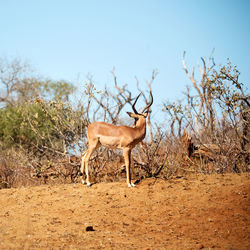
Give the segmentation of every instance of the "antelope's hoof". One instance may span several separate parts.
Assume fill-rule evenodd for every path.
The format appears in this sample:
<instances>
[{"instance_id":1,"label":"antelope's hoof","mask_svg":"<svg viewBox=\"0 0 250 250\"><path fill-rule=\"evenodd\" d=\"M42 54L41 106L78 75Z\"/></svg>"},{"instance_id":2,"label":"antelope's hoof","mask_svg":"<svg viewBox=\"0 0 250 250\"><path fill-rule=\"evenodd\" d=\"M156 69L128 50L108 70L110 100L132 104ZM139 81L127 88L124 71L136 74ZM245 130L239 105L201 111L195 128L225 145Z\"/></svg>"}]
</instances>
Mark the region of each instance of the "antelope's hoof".
<instances>
[{"instance_id":1,"label":"antelope's hoof","mask_svg":"<svg viewBox=\"0 0 250 250\"><path fill-rule=\"evenodd\" d=\"M84 186L86 184L84 180L81 180L81 182Z\"/></svg>"},{"instance_id":2,"label":"antelope's hoof","mask_svg":"<svg viewBox=\"0 0 250 250\"><path fill-rule=\"evenodd\" d=\"M135 187L135 184L131 183L128 184L129 189L131 187Z\"/></svg>"}]
</instances>

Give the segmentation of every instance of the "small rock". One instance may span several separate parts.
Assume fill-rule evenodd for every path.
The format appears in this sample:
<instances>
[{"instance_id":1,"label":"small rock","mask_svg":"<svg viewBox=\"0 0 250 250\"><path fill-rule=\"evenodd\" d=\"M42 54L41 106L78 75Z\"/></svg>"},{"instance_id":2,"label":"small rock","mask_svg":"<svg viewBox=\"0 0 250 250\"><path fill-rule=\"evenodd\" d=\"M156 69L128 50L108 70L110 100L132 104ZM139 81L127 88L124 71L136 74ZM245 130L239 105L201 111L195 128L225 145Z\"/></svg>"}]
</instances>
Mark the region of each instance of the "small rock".
<instances>
[{"instance_id":1,"label":"small rock","mask_svg":"<svg viewBox=\"0 0 250 250\"><path fill-rule=\"evenodd\" d=\"M86 228L86 232L95 231L93 227L94 226L87 226Z\"/></svg>"}]
</instances>

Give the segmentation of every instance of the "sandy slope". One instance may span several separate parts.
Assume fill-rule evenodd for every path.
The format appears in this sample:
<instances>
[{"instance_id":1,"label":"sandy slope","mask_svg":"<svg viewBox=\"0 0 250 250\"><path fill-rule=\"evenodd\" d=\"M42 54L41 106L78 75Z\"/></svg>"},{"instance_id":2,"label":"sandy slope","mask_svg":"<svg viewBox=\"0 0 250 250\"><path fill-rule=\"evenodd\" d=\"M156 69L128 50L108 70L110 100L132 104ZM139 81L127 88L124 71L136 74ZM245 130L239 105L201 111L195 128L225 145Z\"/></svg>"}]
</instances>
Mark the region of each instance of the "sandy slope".
<instances>
[{"instance_id":1,"label":"sandy slope","mask_svg":"<svg viewBox=\"0 0 250 250\"><path fill-rule=\"evenodd\" d=\"M250 174L235 175L229 174L227 175L195 176L170 180L150 179L142 181L139 185L131 189L127 188L125 182L117 183L99 183L89 188L80 184L62 185L0 190L0 249L134 249L199 249L203 248L226 249L250 249L250 231L249 227L250 211L249 193L250 189Z\"/></svg>"}]
</instances>

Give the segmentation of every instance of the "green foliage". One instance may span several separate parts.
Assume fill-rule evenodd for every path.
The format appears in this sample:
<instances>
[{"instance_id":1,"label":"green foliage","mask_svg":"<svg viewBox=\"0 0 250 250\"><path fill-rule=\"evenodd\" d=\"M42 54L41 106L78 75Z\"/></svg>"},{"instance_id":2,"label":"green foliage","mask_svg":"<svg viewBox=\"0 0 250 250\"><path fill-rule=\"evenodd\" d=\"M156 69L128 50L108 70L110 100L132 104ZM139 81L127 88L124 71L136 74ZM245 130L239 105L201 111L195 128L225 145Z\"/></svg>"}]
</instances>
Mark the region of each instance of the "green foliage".
<instances>
[{"instance_id":1,"label":"green foliage","mask_svg":"<svg viewBox=\"0 0 250 250\"><path fill-rule=\"evenodd\" d=\"M62 152L74 142L75 138L81 134L83 130L84 124L83 120L81 119L82 115L79 111L74 111L70 105L66 105L61 101L56 102L54 101L46 102L41 99L35 99L37 100L28 102L24 105L18 105L20 106L2 108L0 111L0 140L2 143L2 148L5 148L19 145L24 148L30 148L42 151L49 148L55 150L55 149Z\"/></svg>"},{"instance_id":2,"label":"green foliage","mask_svg":"<svg viewBox=\"0 0 250 250\"><path fill-rule=\"evenodd\" d=\"M43 80L31 78L27 78L29 79L24 79L12 94L15 95L16 103L20 104L26 102L27 100L31 100L35 97L40 97L40 98L48 100L63 101L65 102L70 100L69 99L70 95L75 91L75 87L70 83L66 81L61 81Z\"/></svg>"},{"instance_id":3,"label":"green foliage","mask_svg":"<svg viewBox=\"0 0 250 250\"><path fill-rule=\"evenodd\" d=\"M39 81L38 84L39 91L41 95L42 96L50 100L54 100L59 101L59 100L64 101L68 101L69 99L70 94L71 94L75 91L75 87L70 83L64 80L58 81L46 80L48 81Z\"/></svg>"},{"instance_id":4,"label":"green foliage","mask_svg":"<svg viewBox=\"0 0 250 250\"><path fill-rule=\"evenodd\" d=\"M51 150L55 149L61 152L65 150L74 140L80 134L78 130L82 133L82 119L83 115L81 111L72 110L71 106L67 103L70 99L70 95L74 92L75 88L72 84L66 81L54 81L35 76L28 64L23 62L19 59L15 59L11 61L7 60L0 59L0 146L2 150L10 147L17 146L43 152L46 148Z\"/></svg>"},{"instance_id":5,"label":"green foliage","mask_svg":"<svg viewBox=\"0 0 250 250\"><path fill-rule=\"evenodd\" d=\"M240 74L236 67L232 65L229 60L226 65L222 66L217 70L213 70L212 74L208 77L206 82L206 86L208 90L211 94L216 103L228 113L235 111L240 112L239 108L241 107L241 103L242 99L246 97L243 91L243 84L238 81Z\"/></svg>"},{"instance_id":6,"label":"green foliage","mask_svg":"<svg viewBox=\"0 0 250 250\"><path fill-rule=\"evenodd\" d=\"M2 144L2 146L7 147L8 147L13 144L21 142L20 141L20 129L23 119L21 114L18 109L18 107L8 107L4 109L0 109L0 140Z\"/></svg>"},{"instance_id":7,"label":"green foliage","mask_svg":"<svg viewBox=\"0 0 250 250\"><path fill-rule=\"evenodd\" d=\"M75 88L72 84L66 81L62 80L61 81L45 80L43 78L36 76L32 70L30 65L26 63L19 59L14 59L10 61L8 59L4 59L0 57L0 103L0 107L9 105L10 106L17 105L33 99L39 97L48 100L64 101L68 101L70 95L74 92Z\"/></svg>"}]
</instances>

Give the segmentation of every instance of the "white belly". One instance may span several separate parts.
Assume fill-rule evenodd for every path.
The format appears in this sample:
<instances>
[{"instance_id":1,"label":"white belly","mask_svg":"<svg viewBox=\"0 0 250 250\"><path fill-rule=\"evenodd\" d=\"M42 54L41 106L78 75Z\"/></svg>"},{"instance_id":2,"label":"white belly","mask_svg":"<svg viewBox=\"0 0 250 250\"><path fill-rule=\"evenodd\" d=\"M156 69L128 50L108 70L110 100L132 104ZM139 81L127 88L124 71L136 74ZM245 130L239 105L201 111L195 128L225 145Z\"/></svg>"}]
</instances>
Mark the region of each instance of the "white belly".
<instances>
[{"instance_id":1,"label":"white belly","mask_svg":"<svg viewBox=\"0 0 250 250\"><path fill-rule=\"evenodd\" d=\"M99 141L102 145L113 149L117 148L121 148L120 139L116 137L108 136L101 136L99 139Z\"/></svg>"}]
</instances>

